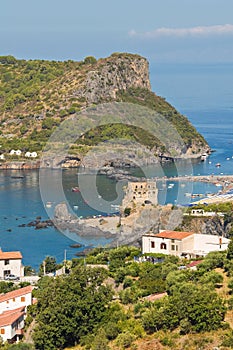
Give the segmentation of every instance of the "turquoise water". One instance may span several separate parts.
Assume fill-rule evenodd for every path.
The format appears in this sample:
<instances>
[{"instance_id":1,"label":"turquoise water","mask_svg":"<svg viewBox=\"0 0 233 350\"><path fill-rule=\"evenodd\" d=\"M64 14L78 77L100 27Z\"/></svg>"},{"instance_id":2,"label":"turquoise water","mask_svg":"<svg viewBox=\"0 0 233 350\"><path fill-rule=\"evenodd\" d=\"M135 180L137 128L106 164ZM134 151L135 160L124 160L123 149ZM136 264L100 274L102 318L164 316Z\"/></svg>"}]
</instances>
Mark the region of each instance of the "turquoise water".
<instances>
[{"instance_id":1,"label":"turquoise water","mask_svg":"<svg viewBox=\"0 0 233 350\"><path fill-rule=\"evenodd\" d=\"M189 66L181 67L160 65L151 71L153 90L160 95L165 96L167 100L176 106L183 114L187 115L190 120L204 136L211 147L215 151L206 162L194 162L188 166L185 162L177 164L166 164L162 169L160 166L147 168L147 172L151 177L158 176L173 176L177 174L189 175L208 174L233 174L233 121L232 86L233 70L228 66ZM59 194L56 190L56 185L60 178L61 173L57 171L45 171L42 176L53 179L52 186L48 191L48 196L47 200L52 202L52 206L46 210L40 196L38 171L27 171L23 173L24 178L20 179L10 178L16 172L0 171L0 245L3 250L20 250L24 258L24 264L37 268L46 255L56 256L57 261L62 261L66 250L68 259L74 257L77 250L69 247L75 240L86 246L107 244L108 240L101 239L87 239L72 235L65 235L53 228L49 228L42 230L36 230L32 227L19 227L19 225L30 222L39 216L46 220L49 215L53 215L54 206L59 202ZM187 183L179 184L174 181L174 186L167 190L167 185L173 182L169 180L165 187L162 181L158 184L159 190L159 202L163 204L167 203L186 204L191 200L184 193L212 193L220 190L215 185L200 183ZM79 216L93 216L101 213L90 207L88 202L82 198L81 194L72 192L71 188L77 185L77 169L63 171L62 181L65 195L74 213ZM108 202L120 203L122 196L122 191L116 190L115 182L102 176L97 176L97 186L100 197L92 198L98 208L100 198ZM108 211L110 215L114 213L114 209L109 205ZM86 177L87 186L93 179ZM215 163L222 163L220 168L215 167ZM78 205L78 209L73 208Z\"/></svg>"}]
</instances>

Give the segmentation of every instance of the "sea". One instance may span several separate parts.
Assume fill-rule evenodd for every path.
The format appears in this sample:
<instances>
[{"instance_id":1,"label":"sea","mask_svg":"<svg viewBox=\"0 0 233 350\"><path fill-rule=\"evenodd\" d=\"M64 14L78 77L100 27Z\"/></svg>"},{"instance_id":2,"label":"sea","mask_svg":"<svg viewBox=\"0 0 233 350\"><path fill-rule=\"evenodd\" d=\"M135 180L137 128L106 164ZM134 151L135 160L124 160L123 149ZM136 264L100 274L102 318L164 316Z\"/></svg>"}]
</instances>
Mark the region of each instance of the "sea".
<instances>
[{"instance_id":1,"label":"sea","mask_svg":"<svg viewBox=\"0 0 233 350\"><path fill-rule=\"evenodd\" d=\"M62 233L53 227L38 230L26 225L40 217L43 221L53 216L55 205L60 203L61 199L67 203L72 215L83 218L88 217L108 216L117 215L117 206L123 198L123 187L127 184L109 179L102 175L84 174L82 182L89 189L96 187L97 191L87 198L79 192L73 192L72 188L78 185L78 179L77 169L62 170L44 170L40 172L36 170L26 171L0 171L0 246L3 251L21 250L24 265L29 265L38 270L39 266L46 256L54 256L58 262L62 262L64 258L71 259L76 257L84 248L106 245L111 241L105 238L83 237L66 231ZM187 166L186 162L164 164L148 168L146 172L149 176L162 178L158 182L158 198L160 204L188 205L192 200L189 194L193 193L205 195L217 192L221 189L213 184L198 182L180 182L172 181L172 177L176 175L192 175L233 174L233 92L232 88L233 74L233 64L173 64L157 63L151 64L150 71L152 89L158 95L163 97L189 119L190 121L205 138L214 152L204 162L194 161ZM48 179L48 188L41 194L41 178L44 185ZM72 244L80 243L82 248L71 248ZM57 188L62 183L63 192L61 196ZM138 176L140 171L131 168L133 174ZM169 181L163 178L168 175ZM217 163L222 165L216 168Z\"/></svg>"}]
</instances>

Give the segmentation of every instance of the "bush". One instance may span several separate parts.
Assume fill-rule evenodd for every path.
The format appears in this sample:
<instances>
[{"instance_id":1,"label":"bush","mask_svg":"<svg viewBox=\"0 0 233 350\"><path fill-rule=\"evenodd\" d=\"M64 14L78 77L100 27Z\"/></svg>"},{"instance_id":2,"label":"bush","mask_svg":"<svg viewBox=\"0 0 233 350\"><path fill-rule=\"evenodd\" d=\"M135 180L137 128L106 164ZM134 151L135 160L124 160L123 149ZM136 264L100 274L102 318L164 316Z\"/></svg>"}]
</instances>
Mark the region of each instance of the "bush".
<instances>
[{"instance_id":1,"label":"bush","mask_svg":"<svg viewBox=\"0 0 233 350\"><path fill-rule=\"evenodd\" d=\"M124 214L126 217L130 215L131 213L131 208L126 207L124 210Z\"/></svg>"},{"instance_id":2,"label":"bush","mask_svg":"<svg viewBox=\"0 0 233 350\"><path fill-rule=\"evenodd\" d=\"M124 350L125 349L129 347L130 347L135 338L130 332L127 331L124 333L119 334L116 340L116 344L117 346L121 346Z\"/></svg>"}]
</instances>

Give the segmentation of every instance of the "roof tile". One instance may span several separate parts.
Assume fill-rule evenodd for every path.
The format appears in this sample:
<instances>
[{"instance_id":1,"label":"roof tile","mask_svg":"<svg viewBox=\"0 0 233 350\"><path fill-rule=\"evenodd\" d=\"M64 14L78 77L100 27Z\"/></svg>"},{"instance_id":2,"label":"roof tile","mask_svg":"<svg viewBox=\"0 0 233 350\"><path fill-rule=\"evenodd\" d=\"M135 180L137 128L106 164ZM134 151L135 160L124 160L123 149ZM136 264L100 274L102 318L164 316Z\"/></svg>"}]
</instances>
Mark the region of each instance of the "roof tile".
<instances>
[{"instance_id":1,"label":"roof tile","mask_svg":"<svg viewBox=\"0 0 233 350\"><path fill-rule=\"evenodd\" d=\"M159 233L154 235L155 237L164 238L172 239L181 240L185 238L194 234L195 233L190 232L186 232L172 231L163 231Z\"/></svg>"}]
</instances>

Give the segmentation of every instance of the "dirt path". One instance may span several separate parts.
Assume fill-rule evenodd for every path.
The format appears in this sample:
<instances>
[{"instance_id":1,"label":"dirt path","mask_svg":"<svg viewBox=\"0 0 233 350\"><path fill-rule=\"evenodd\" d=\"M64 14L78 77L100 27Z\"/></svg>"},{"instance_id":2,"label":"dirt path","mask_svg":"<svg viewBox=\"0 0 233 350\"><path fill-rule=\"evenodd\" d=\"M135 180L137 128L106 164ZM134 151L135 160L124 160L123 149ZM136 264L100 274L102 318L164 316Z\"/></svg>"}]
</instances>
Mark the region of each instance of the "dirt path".
<instances>
[{"instance_id":1,"label":"dirt path","mask_svg":"<svg viewBox=\"0 0 233 350\"><path fill-rule=\"evenodd\" d=\"M35 325L35 320L32 321L32 322L25 333L24 338L24 342L26 343L33 344L32 333L34 329Z\"/></svg>"}]
</instances>

